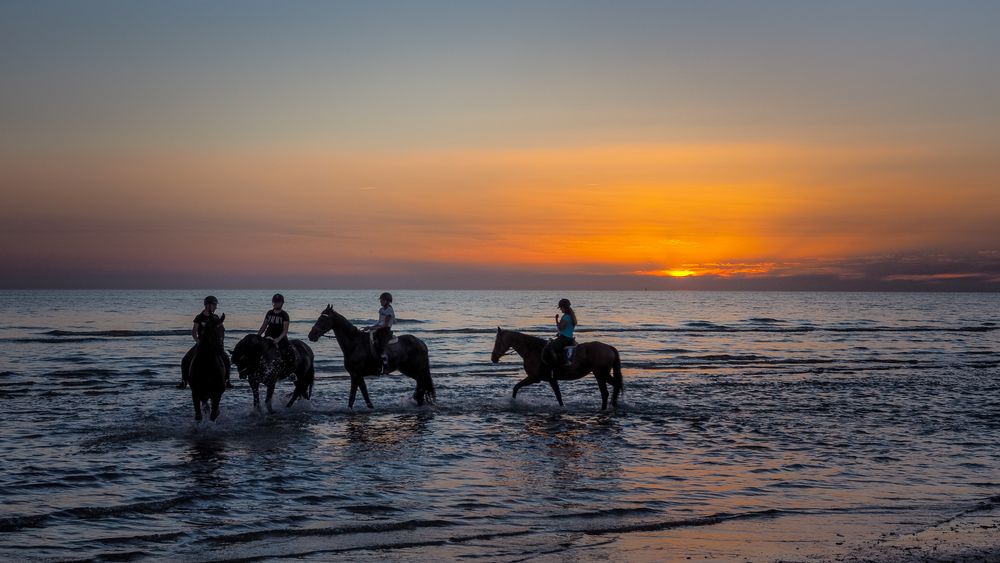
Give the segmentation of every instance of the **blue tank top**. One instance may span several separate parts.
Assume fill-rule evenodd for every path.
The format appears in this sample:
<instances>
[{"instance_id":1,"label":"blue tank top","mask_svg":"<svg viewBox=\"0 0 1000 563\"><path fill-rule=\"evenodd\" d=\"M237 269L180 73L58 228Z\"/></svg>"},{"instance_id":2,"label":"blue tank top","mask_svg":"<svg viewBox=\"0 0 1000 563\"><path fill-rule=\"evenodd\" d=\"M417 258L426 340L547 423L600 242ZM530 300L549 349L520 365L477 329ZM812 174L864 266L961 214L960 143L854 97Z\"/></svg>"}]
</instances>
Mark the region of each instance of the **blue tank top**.
<instances>
[{"instance_id":1,"label":"blue tank top","mask_svg":"<svg viewBox=\"0 0 1000 563\"><path fill-rule=\"evenodd\" d=\"M573 338L574 326L572 322L572 318L568 314L564 314L559 322L565 321L566 325L565 328L559 330L559 334L569 338Z\"/></svg>"}]
</instances>

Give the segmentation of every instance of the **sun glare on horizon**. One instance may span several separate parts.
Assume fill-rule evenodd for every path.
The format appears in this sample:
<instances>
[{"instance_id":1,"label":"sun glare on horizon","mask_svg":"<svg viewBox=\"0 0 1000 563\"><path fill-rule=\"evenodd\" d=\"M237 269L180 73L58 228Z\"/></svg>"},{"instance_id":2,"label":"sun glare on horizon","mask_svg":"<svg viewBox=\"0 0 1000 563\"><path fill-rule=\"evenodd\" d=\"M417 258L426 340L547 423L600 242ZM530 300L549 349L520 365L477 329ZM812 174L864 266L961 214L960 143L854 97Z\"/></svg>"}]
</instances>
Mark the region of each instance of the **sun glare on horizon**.
<instances>
[{"instance_id":1,"label":"sun glare on horizon","mask_svg":"<svg viewBox=\"0 0 1000 563\"><path fill-rule=\"evenodd\" d=\"M475 2L441 6L442 19L422 19L434 10L405 3L374 11L349 3L245 7L160 4L70 5L0 3L0 39L9 54L0 95L0 225L0 258L10 265L0 287L200 285L202 264L213 264L226 284L257 286L273 276L378 286L387 275L424 288L442 283L492 287L501 271L513 284L580 287L733 287L766 277L779 289L792 279L825 287L1000 290L1000 172L995 163L1000 73L994 73L1000 41L993 25L998 8L936 5L885 15L851 6L799 7L764 2L743 6L657 3L603 4L584 9L499 9ZM955 26L927 35L899 32L947 21ZM820 25L809 15L823 11L835 25ZM131 22L126 34L113 21Z\"/></svg>"}]
</instances>

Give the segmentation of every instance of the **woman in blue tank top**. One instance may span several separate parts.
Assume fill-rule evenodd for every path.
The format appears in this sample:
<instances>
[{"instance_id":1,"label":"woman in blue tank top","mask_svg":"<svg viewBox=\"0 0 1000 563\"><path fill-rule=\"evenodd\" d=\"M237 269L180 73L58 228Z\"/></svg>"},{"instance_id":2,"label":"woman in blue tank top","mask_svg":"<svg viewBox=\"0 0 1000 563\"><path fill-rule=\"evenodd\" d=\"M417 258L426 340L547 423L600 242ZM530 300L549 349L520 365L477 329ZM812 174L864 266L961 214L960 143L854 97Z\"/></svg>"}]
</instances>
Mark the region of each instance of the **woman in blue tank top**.
<instances>
[{"instance_id":1,"label":"woman in blue tank top","mask_svg":"<svg viewBox=\"0 0 1000 563\"><path fill-rule=\"evenodd\" d=\"M555 319L558 333L555 339L548 343L542 354L544 372L542 377L550 377L553 367L561 364L564 348L574 344L574 331L577 324L577 318L569 300L564 298L557 303L562 315L556 314Z\"/></svg>"}]
</instances>

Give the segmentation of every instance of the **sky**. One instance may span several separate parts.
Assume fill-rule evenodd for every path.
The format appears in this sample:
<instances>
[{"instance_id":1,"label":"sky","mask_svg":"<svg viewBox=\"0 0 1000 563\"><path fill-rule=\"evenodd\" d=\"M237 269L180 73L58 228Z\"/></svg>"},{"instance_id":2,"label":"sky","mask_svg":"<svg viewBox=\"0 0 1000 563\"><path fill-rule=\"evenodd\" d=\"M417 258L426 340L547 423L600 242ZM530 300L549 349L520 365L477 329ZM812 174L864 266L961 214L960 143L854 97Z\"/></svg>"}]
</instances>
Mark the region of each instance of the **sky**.
<instances>
[{"instance_id":1,"label":"sky","mask_svg":"<svg viewBox=\"0 0 1000 563\"><path fill-rule=\"evenodd\" d=\"M0 288L444 288L1000 291L1000 4L993 1L700 1L240 2L130 1L53 2L32 0L0 2L0 261Z\"/></svg>"}]
</instances>

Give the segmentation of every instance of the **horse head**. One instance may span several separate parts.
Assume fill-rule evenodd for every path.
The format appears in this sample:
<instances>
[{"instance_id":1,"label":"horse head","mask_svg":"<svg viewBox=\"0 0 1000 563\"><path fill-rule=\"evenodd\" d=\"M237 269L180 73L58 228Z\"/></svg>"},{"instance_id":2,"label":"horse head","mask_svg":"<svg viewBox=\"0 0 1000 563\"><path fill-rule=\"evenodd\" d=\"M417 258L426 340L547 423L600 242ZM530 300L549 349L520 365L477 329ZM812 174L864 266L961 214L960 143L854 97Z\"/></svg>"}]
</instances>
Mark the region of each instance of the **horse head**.
<instances>
[{"instance_id":1,"label":"horse head","mask_svg":"<svg viewBox=\"0 0 1000 563\"><path fill-rule=\"evenodd\" d=\"M497 333L491 359L492 363L499 363L500 358L510 349L510 345L503 336L504 332L498 325L497 329Z\"/></svg>"},{"instance_id":2,"label":"horse head","mask_svg":"<svg viewBox=\"0 0 1000 563\"><path fill-rule=\"evenodd\" d=\"M312 342L317 342L319 338L333 328L333 317L334 311L329 303L326 308L320 315L309 332L308 339Z\"/></svg>"},{"instance_id":3,"label":"horse head","mask_svg":"<svg viewBox=\"0 0 1000 563\"><path fill-rule=\"evenodd\" d=\"M225 319L225 313L220 317L211 314L206 322L204 330L202 330L199 336L199 347L203 349L221 349L223 346L225 331L224 323Z\"/></svg>"}]
</instances>

